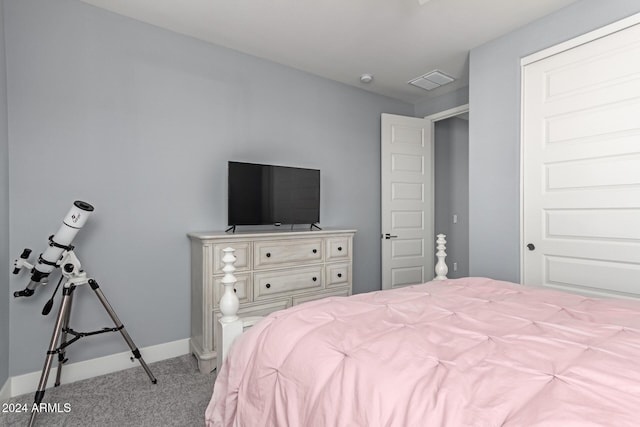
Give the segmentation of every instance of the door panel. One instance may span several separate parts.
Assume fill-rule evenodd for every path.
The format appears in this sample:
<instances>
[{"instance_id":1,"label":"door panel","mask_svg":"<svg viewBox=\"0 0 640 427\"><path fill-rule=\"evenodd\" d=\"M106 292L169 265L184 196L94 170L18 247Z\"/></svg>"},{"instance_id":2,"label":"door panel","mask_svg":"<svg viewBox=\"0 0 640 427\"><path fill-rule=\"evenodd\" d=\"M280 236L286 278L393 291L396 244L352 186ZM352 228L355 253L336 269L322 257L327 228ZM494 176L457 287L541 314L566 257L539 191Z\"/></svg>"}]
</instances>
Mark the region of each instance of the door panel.
<instances>
[{"instance_id":1,"label":"door panel","mask_svg":"<svg viewBox=\"0 0 640 427\"><path fill-rule=\"evenodd\" d=\"M382 114L381 145L382 265L382 288L386 289L424 282L433 279L434 259L433 215L433 149L430 120L386 114Z\"/></svg>"}]
</instances>

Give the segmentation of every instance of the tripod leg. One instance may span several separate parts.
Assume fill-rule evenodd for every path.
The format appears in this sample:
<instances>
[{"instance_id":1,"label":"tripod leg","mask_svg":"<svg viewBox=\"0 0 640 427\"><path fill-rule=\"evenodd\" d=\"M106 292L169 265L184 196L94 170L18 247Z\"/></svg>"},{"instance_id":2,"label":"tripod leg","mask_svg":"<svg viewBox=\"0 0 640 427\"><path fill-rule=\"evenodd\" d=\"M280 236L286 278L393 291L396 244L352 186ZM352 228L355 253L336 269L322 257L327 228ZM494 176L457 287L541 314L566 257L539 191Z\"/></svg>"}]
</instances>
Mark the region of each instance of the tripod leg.
<instances>
[{"instance_id":1,"label":"tripod leg","mask_svg":"<svg viewBox=\"0 0 640 427\"><path fill-rule=\"evenodd\" d=\"M67 315L72 294L75 288L75 284L68 287L63 287L63 297L56 322L54 328L50 344L38 387L34 399L34 404L39 406L44 396L48 378L54 354L57 354L57 346L59 339L62 326ZM30 419L29 426L33 426L37 412L32 410Z\"/></svg>"},{"instance_id":2,"label":"tripod leg","mask_svg":"<svg viewBox=\"0 0 640 427\"><path fill-rule=\"evenodd\" d=\"M67 331L69 326L72 307L73 297L73 292L69 296L68 306L65 311L65 315L63 319L62 328L62 333L60 342L61 344L66 342L67 336ZM67 360L65 356L67 351L61 347L58 353L58 365L57 369L56 380L54 386L57 387L60 385L62 366Z\"/></svg>"},{"instance_id":3,"label":"tripod leg","mask_svg":"<svg viewBox=\"0 0 640 427\"><path fill-rule=\"evenodd\" d=\"M91 287L115 324L130 348L134 356L141 364L153 384L157 384L157 380L153 375L151 371L148 367L134 343L116 314L99 287L97 282L93 279L89 279L88 283Z\"/></svg>"}]
</instances>

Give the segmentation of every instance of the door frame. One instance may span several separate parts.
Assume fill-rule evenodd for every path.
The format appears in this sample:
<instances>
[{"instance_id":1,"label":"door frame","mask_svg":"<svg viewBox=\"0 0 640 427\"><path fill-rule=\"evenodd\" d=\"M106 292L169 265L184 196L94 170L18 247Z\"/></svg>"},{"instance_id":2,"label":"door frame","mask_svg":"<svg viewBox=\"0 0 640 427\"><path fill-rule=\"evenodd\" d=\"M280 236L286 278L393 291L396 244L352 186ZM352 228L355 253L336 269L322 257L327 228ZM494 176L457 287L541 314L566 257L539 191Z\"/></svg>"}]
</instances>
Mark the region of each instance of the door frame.
<instances>
[{"instance_id":1,"label":"door frame","mask_svg":"<svg viewBox=\"0 0 640 427\"><path fill-rule=\"evenodd\" d=\"M436 113L424 117L425 119L429 119L433 122L431 128L433 134L434 131L434 123L438 121L446 119L457 116L461 114L468 113L469 111L469 103L455 107Z\"/></svg>"},{"instance_id":2,"label":"door frame","mask_svg":"<svg viewBox=\"0 0 640 427\"><path fill-rule=\"evenodd\" d=\"M548 48L543 49L539 51L521 58L520 65L520 164L520 269L520 284L524 283L525 273L525 252L523 249L525 244L524 235L525 216L524 207L524 167L525 163L524 154L524 101L525 97L524 84L524 68L528 65L587 43L633 26L640 24L640 13L637 13L610 24L609 24Z\"/></svg>"}]
</instances>

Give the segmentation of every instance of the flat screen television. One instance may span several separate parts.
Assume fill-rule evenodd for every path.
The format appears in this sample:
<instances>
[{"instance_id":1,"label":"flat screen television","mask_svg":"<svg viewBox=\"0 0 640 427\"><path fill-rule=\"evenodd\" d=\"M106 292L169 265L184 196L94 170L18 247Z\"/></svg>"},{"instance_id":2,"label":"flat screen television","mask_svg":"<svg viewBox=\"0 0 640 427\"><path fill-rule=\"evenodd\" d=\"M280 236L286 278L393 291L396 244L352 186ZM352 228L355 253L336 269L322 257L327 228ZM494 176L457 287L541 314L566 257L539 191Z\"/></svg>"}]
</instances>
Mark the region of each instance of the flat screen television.
<instances>
[{"instance_id":1,"label":"flat screen television","mask_svg":"<svg viewBox=\"0 0 640 427\"><path fill-rule=\"evenodd\" d=\"M228 161L228 225L233 227L241 225L254 225L307 224L314 225L320 221L320 170L281 166Z\"/></svg>"}]
</instances>

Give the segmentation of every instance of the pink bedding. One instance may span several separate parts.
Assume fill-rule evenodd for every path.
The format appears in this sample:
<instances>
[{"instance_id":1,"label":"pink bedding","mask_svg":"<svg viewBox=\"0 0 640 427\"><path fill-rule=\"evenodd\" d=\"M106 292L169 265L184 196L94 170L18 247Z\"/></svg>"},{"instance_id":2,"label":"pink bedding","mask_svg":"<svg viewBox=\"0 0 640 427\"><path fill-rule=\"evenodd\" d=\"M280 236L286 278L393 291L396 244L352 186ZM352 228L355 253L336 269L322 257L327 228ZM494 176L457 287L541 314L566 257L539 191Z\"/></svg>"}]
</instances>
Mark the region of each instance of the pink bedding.
<instances>
[{"instance_id":1,"label":"pink bedding","mask_svg":"<svg viewBox=\"0 0 640 427\"><path fill-rule=\"evenodd\" d=\"M257 324L236 341L217 379L206 414L207 426L456 426L640 426L640 306L639 302L596 299L479 278L470 278L428 283L399 289L316 301L274 313Z\"/></svg>"}]
</instances>

